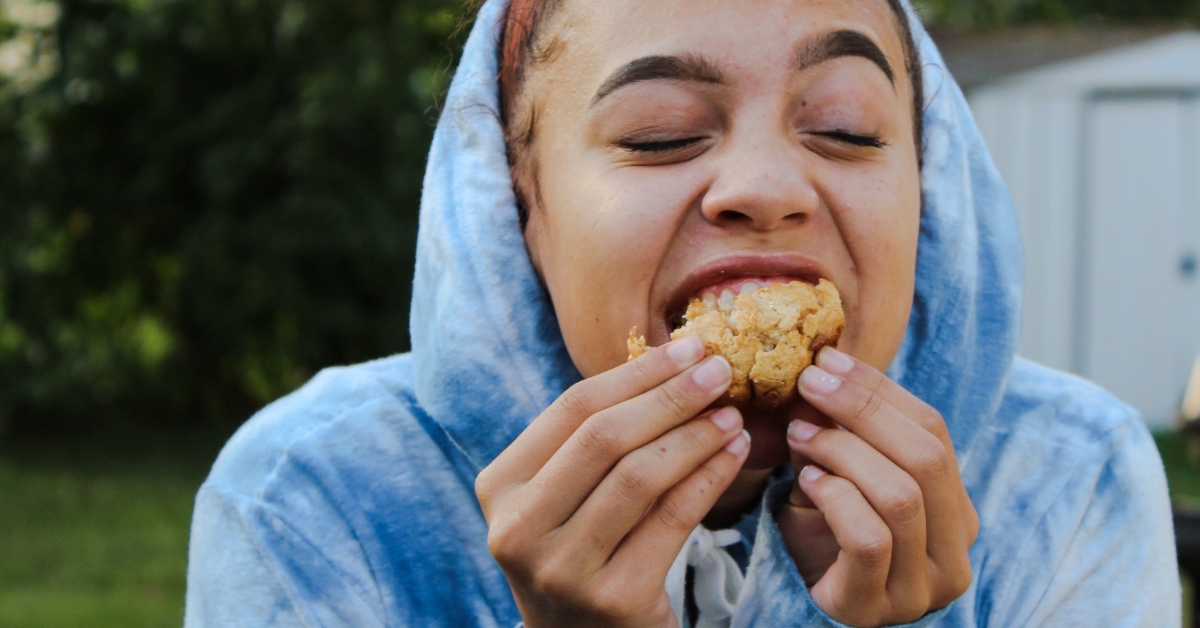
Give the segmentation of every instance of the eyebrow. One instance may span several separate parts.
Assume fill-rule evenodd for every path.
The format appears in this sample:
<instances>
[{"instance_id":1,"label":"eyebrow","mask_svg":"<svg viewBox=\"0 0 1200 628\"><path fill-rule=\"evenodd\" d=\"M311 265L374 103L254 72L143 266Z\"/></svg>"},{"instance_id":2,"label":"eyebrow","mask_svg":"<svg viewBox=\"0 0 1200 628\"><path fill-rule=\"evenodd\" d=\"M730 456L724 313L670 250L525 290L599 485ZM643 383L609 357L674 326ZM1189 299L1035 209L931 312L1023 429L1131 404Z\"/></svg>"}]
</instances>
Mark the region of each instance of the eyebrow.
<instances>
[{"instance_id":1,"label":"eyebrow","mask_svg":"<svg viewBox=\"0 0 1200 628\"><path fill-rule=\"evenodd\" d=\"M624 65L615 72L602 84L592 101L593 106L610 94L622 87L639 82L653 80L664 80L687 81L714 84L725 84L725 77L716 65L700 56L692 53L680 56L650 56L639 58Z\"/></svg>"},{"instance_id":2,"label":"eyebrow","mask_svg":"<svg viewBox=\"0 0 1200 628\"><path fill-rule=\"evenodd\" d=\"M592 101L592 107L618 89L641 81L660 80L686 81L713 84L725 84L725 77L717 66L700 55L687 54L679 56L654 55L636 59L620 67L601 85ZM841 57L862 57L872 62L882 70L891 83L895 86L895 74L884 53L870 38L861 32L850 30L838 30L818 36L800 48L793 61L793 66L798 73L820 64Z\"/></svg>"},{"instance_id":3,"label":"eyebrow","mask_svg":"<svg viewBox=\"0 0 1200 628\"><path fill-rule=\"evenodd\" d=\"M811 67L837 58L848 57L861 57L873 62L887 77L895 87L895 74L884 53L869 37L860 32L852 30L838 30L820 36L801 47L792 63L797 71L803 71Z\"/></svg>"}]
</instances>

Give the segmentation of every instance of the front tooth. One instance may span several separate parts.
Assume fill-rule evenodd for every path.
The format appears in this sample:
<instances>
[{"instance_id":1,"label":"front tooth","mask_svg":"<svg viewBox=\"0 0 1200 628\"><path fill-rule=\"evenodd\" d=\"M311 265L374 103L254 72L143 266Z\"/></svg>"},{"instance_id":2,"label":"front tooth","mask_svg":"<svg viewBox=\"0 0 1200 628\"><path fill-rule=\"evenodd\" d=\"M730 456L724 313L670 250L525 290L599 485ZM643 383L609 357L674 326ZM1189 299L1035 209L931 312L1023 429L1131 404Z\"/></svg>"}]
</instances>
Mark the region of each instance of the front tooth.
<instances>
[{"instance_id":1,"label":"front tooth","mask_svg":"<svg viewBox=\"0 0 1200 628\"><path fill-rule=\"evenodd\" d=\"M704 305L708 310L716 309L718 305L718 296L712 292L705 292L701 298Z\"/></svg>"},{"instance_id":2,"label":"front tooth","mask_svg":"<svg viewBox=\"0 0 1200 628\"><path fill-rule=\"evenodd\" d=\"M740 289L739 294L747 294L754 291L759 290L761 286L757 283L753 281L748 281L742 285Z\"/></svg>"},{"instance_id":3,"label":"front tooth","mask_svg":"<svg viewBox=\"0 0 1200 628\"><path fill-rule=\"evenodd\" d=\"M718 302L718 306L721 311L728 312L732 310L734 306L734 295L729 289L724 289L721 294Z\"/></svg>"}]
</instances>

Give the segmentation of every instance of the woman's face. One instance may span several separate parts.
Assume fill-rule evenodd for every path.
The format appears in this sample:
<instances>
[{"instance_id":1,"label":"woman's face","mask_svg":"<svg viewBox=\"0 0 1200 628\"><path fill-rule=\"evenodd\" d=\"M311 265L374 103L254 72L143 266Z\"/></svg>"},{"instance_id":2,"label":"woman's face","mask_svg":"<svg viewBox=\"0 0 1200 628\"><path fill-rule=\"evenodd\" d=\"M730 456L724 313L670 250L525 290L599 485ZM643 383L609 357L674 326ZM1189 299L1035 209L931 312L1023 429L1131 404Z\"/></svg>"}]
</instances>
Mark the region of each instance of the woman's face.
<instances>
[{"instance_id":1,"label":"woman's face","mask_svg":"<svg viewBox=\"0 0 1200 628\"><path fill-rule=\"evenodd\" d=\"M568 2L546 27L546 60L530 75L525 88L536 114L530 169L517 175L531 204L526 238L533 262L548 287L569 352L582 374L589 377L625 362L628 332L635 325L653 346L666 342L687 300L711 288L739 290L740 283L828 279L838 287L846 313L846 328L838 347L882 370L893 360L902 339L912 304L920 209L919 172L913 132L912 89L898 23L885 0L607 0L603 2ZM747 467L768 468L785 462L788 412L744 417L754 443Z\"/></svg>"}]
</instances>

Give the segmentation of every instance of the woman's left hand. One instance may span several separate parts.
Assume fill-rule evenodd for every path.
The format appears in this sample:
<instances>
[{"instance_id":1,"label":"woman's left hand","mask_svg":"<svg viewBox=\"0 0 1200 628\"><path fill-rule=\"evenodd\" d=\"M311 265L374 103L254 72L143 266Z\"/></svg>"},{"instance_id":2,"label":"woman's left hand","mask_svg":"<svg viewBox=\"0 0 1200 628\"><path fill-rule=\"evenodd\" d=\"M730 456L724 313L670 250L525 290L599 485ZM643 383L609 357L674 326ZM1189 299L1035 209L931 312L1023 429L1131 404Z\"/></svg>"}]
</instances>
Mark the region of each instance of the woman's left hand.
<instances>
[{"instance_id":1,"label":"woman's left hand","mask_svg":"<svg viewBox=\"0 0 1200 628\"><path fill-rule=\"evenodd\" d=\"M872 367L828 347L801 376L799 392L822 416L813 419L828 424L828 428L804 421L793 422L787 435L793 464L799 471L788 502L776 517L787 548L818 605L836 621L862 627L909 623L953 602L967 590L973 576L967 552L978 534L979 520L960 477L954 450L941 414Z\"/></svg>"}]
</instances>

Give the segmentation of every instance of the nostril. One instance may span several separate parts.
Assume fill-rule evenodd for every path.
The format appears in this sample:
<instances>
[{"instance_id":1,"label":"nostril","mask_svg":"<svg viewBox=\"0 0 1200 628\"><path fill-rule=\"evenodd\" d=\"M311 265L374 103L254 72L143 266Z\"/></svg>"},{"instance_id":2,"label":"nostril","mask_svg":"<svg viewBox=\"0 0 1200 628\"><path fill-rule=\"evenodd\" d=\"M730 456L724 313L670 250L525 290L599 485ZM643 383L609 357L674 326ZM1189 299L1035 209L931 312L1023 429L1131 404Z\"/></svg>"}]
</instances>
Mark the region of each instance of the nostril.
<instances>
[{"instance_id":1,"label":"nostril","mask_svg":"<svg viewBox=\"0 0 1200 628\"><path fill-rule=\"evenodd\" d=\"M716 219L718 222L729 223L753 223L753 217L741 212L733 210L723 210L717 214Z\"/></svg>"}]
</instances>

